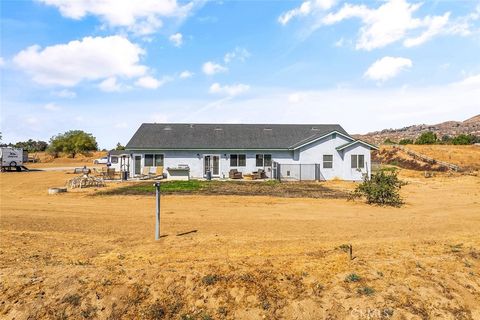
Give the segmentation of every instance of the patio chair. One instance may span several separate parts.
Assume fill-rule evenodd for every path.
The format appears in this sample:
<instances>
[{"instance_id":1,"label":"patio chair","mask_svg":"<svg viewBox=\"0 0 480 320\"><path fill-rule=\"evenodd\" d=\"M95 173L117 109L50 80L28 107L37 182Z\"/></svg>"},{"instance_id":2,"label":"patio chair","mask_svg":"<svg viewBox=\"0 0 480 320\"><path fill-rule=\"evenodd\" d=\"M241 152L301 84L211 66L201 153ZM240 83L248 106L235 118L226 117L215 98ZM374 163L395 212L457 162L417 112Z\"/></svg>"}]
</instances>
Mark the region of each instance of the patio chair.
<instances>
[{"instance_id":1,"label":"patio chair","mask_svg":"<svg viewBox=\"0 0 480 320\"><path fill-rule=\"evenodd\" d=\"M232 179L242 179L243 177L242 172L240 172L236 169L231 169L229 172L229 178Z\"/></svg>"},{"instance_id":2,"label":"patio chair","mask_svg":"<svg viewBox=\"0 0 480 320\"><path fill-rule=\"evenodd\" d=\"M258 171L254 172L252 172L253 176L253 180L260 179L265 179L266 175L264 170L262 169L258 169Z\"/></svg>"}]
</instances>

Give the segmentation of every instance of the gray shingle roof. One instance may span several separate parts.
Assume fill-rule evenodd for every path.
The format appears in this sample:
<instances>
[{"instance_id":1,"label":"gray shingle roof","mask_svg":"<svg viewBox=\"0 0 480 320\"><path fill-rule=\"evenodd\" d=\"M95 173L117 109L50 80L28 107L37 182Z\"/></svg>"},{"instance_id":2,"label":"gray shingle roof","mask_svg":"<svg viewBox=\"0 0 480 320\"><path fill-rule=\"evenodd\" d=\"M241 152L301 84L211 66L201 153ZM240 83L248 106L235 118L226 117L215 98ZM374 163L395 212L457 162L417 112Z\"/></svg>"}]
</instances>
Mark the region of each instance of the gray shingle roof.
<instances>
[{"instance_id":1,"label":"gray shingle roof","mask_svg":"<svg viewBox=\"0 0 480 320\"><path fill-rule=\"evenodd\" d=\"M127 144L125 149L288 149L305 142L309 141L333 131L349 136L347 132L338 124L214 124L165 124L143 123Z\"/></svg>"}]
</instances>

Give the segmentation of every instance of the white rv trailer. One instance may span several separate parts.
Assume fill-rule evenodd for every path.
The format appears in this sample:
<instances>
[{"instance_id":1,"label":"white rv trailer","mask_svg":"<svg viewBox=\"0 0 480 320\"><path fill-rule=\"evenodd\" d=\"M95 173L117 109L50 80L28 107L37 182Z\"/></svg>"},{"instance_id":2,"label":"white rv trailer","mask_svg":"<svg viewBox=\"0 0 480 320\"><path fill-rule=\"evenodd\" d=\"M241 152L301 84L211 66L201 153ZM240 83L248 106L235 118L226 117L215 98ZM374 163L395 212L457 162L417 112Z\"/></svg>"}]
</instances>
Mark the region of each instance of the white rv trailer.
<instances>
[{"instance_id":1,"label":"white rv trailer","mask_svg":"<svg viewBox=\"0 0 480 320\"><path fill-rule=\"evenodd\" d=\"M24 155L23 150L22 148L2 147L0 149L0 159L2 172L8 168L9 169L15 169L18 171L22 170L24 159Z\"/></svg>"}]
</instances>

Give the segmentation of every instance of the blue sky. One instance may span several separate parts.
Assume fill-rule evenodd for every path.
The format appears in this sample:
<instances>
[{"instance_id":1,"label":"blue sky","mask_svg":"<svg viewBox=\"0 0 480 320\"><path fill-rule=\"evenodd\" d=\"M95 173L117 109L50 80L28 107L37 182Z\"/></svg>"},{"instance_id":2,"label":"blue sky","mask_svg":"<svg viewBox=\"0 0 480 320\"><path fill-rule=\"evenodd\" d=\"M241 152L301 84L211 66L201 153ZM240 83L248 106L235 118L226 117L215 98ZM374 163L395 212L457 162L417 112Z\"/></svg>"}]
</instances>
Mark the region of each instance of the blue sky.
<instances>
[{"instance_id":1,"label":"blue sky","mask_svg":"<svg viewBox=\"0 0 480 320\"><path fill-rule=\"evenodd\" d=\"M52 135L72 129L82 129L95 135L101 147L110 148L118 142L125 144L142 122L320 123L341 123L351 134L421 123L434 123L447 120L463 120L480 112L480 1L413 1L407 0L371 1L314 0L310 1L246 1L76 0L7 1L1 1L1 107L0 122L3 141L12 142L30 138L48 140Z\"/></svg>"}]
</instances>

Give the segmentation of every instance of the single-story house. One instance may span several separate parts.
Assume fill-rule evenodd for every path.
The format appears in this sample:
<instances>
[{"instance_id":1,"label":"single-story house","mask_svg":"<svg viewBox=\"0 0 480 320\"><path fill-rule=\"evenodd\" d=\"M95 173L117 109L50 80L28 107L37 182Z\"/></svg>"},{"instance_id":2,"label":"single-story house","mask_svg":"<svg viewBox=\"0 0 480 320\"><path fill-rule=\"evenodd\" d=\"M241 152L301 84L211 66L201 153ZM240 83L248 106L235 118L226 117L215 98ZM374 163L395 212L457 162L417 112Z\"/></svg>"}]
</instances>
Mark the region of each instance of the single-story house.
<instances>
[{"instance_id":1,"label":"single-story house","mask_svg":"<svg viewBox=\"0 0 480 320\"><path fill-rule=\"evenodd\" d=\"M352 137L339 125L333 124L215 124L143 123L127 144L125 150L112 157L129 156L128 170L130 177L141 176L146 168L152 172L161 168L168 178L175 178L179 173L190 178L204 178L208 176L215 178L228 178L232 169L245 175L262 171L267 178L296 179L300 177L304 180L327 180L336 178L346 180L361 180L364 174L371 175L371 151L377 147Z\"/></svg>"}]
</instances>

